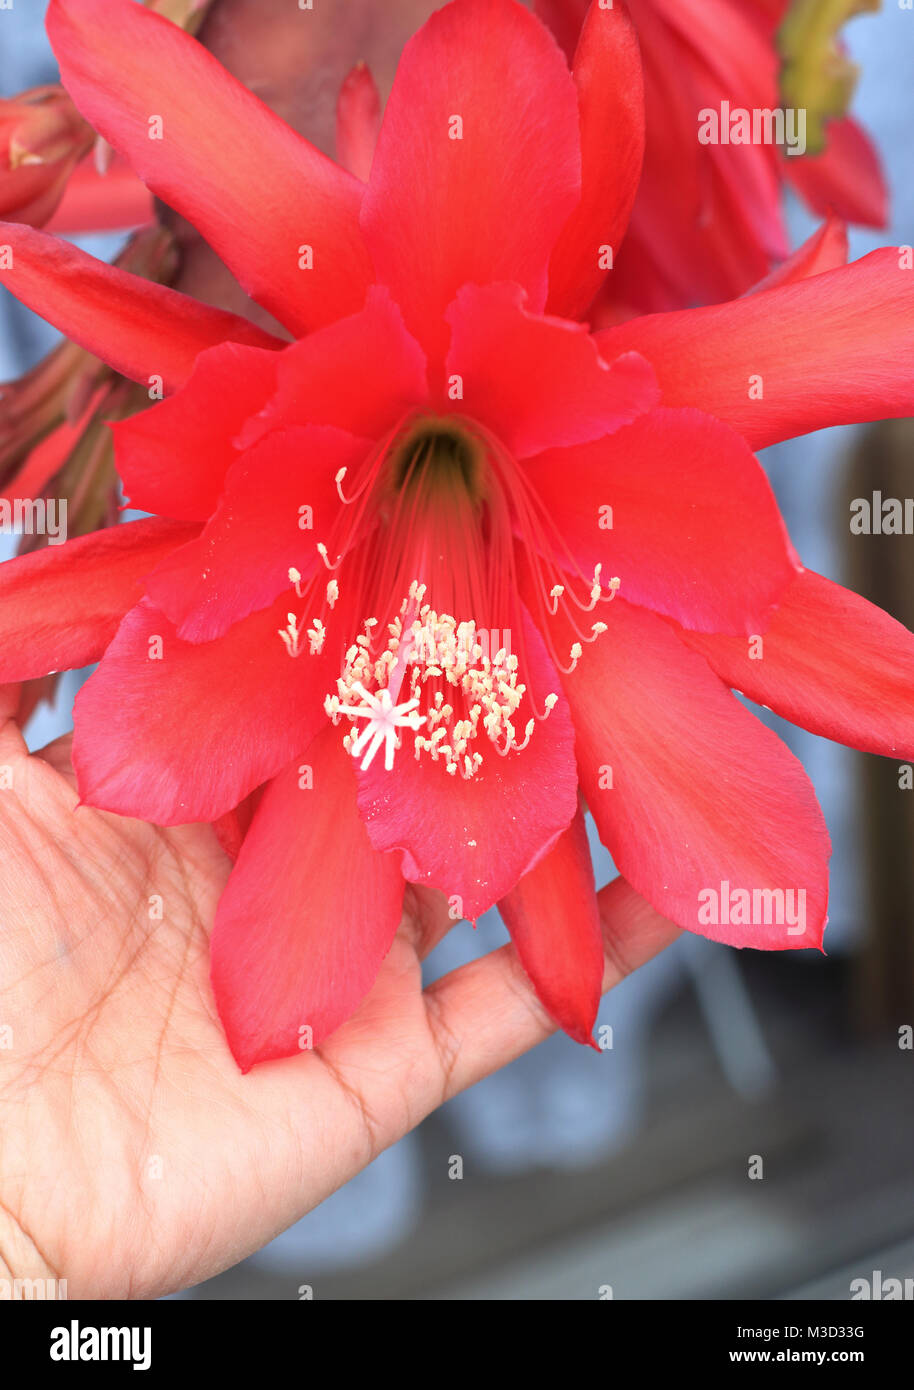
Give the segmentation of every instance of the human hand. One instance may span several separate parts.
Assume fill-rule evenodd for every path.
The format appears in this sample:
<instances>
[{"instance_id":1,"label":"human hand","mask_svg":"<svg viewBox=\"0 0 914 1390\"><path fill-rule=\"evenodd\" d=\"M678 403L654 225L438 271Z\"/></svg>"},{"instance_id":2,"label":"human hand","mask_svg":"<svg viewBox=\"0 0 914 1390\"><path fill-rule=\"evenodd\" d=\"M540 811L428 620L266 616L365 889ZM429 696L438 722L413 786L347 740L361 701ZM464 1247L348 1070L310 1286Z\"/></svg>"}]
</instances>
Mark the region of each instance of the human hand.
<instances>
[{"instance_id":1,"label":"human hand","mask_svg":"<svg viewBox=\"0 0 914 1390\"><path fill-rule=\"evenodd\" d=\"M408 886L403 921L375 986L356 1015L315 1050L240 1074L224 1038L209 984L208 934L230 863L208 824L163 829L77 805L67 738L30 757L12 719L0 728L0 858L4 883L0 937L0 1277L65 1279L72 1298L153 1297L200 1282L253 1252L337 1189L446 1100L531 1048L554 1031L510 944L422 988L421 962L452 925L443 896ZM620 879L600 893L606 955L604 991L669 943L678 933Z\"/></svg>"}]
</instances>

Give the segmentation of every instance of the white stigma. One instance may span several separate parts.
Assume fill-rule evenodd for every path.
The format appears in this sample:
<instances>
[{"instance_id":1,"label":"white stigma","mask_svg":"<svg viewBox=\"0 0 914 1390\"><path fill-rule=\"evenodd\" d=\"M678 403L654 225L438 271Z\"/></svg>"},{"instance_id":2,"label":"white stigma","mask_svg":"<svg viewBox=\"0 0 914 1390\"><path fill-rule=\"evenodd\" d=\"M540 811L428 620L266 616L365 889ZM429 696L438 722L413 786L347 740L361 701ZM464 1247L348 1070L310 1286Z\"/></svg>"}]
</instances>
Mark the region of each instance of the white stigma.
<instances>
[{"instance_id":1,"label":"white stigma","mask_svg":"<svg viewBox=\"0 0 914 1390\"><path fill-rule=\"evenodd\" d=\"M365 727L348 745L348 750L355 759L368 747L360 767L364 771L370 766L382 743L385 747L385 771L393 771L395 753L400 746L400 729L410 729L414 734L427 718L415 712L420 702L415 698L395 706L389 691L386 687L372 694L357 680L351 687L352 691L361 697L361 703L356 706L343 704L335 697L328 697L326 704L328 714L335 715L343 713L368 720Z\"/></svg>"}]
</instances>

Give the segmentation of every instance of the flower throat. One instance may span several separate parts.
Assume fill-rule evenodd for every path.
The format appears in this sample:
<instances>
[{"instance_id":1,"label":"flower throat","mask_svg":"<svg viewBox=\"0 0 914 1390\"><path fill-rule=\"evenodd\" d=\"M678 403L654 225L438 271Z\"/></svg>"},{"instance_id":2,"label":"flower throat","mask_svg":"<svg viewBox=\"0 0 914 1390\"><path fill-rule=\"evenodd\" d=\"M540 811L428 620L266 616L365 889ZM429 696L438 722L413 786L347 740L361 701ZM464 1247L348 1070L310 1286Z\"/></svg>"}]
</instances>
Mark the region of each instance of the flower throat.
<instances>
[{"instance_id":1,"label":"flower throat","mask_svg":"<svg viewBox=\"0 0 914 1390\"><path fill-rule=\"evenodd\" d=\"M360 621L363 629L342 655L340 673L324 704L332 723L350 722L343 744L366 770L383 747L385 769L392 770L396 753L408 739L417 760L427 758L453 776L476 777L490 756L504 757L527 748L538 721L546 719L558 701L556 691L531 692L519 676L530 669L515 559L516 524L529 516L514 460L499 459L491 440L457 418L416 417L390 436L363 466L353 494L343 492L344 469L335 478L343 505L328 542L317 545L321 560L334 577L326 585L325 607L332 609L343 590L350 634ZM322 653L328 632L323 618L314 618L308 633L311 654ZM298 622L290 613L288 629L280 633L291 655L299 655ZM298 570L289 571L299 597L317 600L318 574L305 589ZM613 595L603 593L596 572L587 609ZM554 614L565 587L553 584L548 591L549 610ZM582 649L577 641L571 651L572 670ZM593 623L588 642L606 625Z\"/></svg>"}]
</instances>

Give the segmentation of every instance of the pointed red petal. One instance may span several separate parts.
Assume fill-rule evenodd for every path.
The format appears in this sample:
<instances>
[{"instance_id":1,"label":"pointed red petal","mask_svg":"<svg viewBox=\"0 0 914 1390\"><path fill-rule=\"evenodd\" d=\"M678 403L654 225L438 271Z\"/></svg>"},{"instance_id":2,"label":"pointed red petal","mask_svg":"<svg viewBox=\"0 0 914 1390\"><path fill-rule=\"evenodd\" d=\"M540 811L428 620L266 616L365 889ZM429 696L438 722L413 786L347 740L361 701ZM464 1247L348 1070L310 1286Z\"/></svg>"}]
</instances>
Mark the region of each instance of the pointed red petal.
<instances>
[{"instance_id":1,"label":"pointed red petal","mask_svg":"<svg viewBox=\"0 0 914 1390\"><path fill-rule=\"evenodd\" d=\"M914 414L914 273L899 250L886 247L850 265L725 304L636 319L595 335L602 355L608 358L632 350L642 353L657 371L665 405L693 405L731 424L756 448L827 426Z\"/></svg>"},{"instance_id":2,"label":"pointed red petal","mask_svg":"<svg viewBox=\"0 0 914 1390\"><path fill-rule=\"evenodd\" d=\"M750 294L798 281L846 265L848 254L848 240L846 224L839 218L830 215L816 231L786 260L751 289Z\"/></svg>"},{"instance_id":3,"label":"pointed red petal","mask_svg":"<svg viewBox=\"0 0 914 1390\"><path fill-rule=\"evenodd\" d=\"M471 284L460 291L446 316L453 332L446 370L461 377L463 394L458 406L486 424L516 458L524 458L552 447L577 444L602 437L658 403L659 394L652 368L634 353L613 362L602 360L584 325L528 313L523 293L517 285L499 284L482 288Z\"/></svg>"},{"instance_id":4,"label":"pointed red petal","mask_svg":"<svg viewBox=\"0 0 914 1390\"><path fill-rule=\"evenodd\" d=\"M588 576L600 562L605 579L618 574L623 597L671 616L701 631L755 632L764 629L773 606L797 571L784 525L765 473L741 437L712 417L691 410L654 410L603 439L568 449L552 450L524 462L524 472L578 566Z\"/></svg>"},{"instance_id":5,"label":"pointed red petal","mask_svg":"<svg viewBox=\"0 0 914 1390\"><path fill-rule=\"evenodd\" d=\"M283 353L225 343L198 356L186 385L172 397L112 426L117 467L133 507L177 518L206 520L217 507L228 469L238 457L236 438L272 395Z\"/></svg>"},{"instance_id":6,"label":"pointed red petal","mask_svg":"<svg viewBox=\"0 0 914 1390\"><path fill-rule=\"evenodd\" d=\"M577 802L572 728L566 700L560 699L549 717L536 725L529 746L501 757L486 737L478 740L484 761L476 775L467 780L446 773L443 761L431 762L427 754L417 761L408 737L396 757L394 770L385 771L383 755L377 756L366 771L357 771L360 809L373 845L379 850L404 849L403 871L407 879L437 888L456 901L457 914L474 920L506 894L552 844L573 818ZM538 633L526 615L513 626L516 633L524 626L526 663L522 676L540 712L549 693L559 693L558 677ZM514 716L519 738L532 711L527 698Z\"/></svg>"},{"instance_id":7,"label":"pointed red petal","mask_svg":"<svg viewBox=\"0 0 914 1390\"><path fill-rule=\"evenodd\" d=\"M534 312L545 305L549 257L556 239L580 198L580 137L576 92L564 60L549 32L514 0L462 0L437 11L404 48L385 113L363 207L362 224L380 282L387 284L403 310L407 325L440 366L449 337L442 315L459 288L466 282L516 281L527 290Z\"/></svg>"},{"instance_id":8,"label":"pointed red petal","mask_svg":"<svg viewBox=\"0 0 914 1390\"><path fill-rule=\"evenodd\" d=\"M806 773L782 742L739 703L698 655L688 650L665 621L618 598L605 615L609 630L586 650L575 671L563 681L573 712L582 791L604 841L624 877L664 915L685 928L734 945L774 949L820 946L825 922L829 842L822 816ZM724 886L749 895L749 921L723 910ZM709 892L718 896L718 917L707 911ZM754 894L781 894L767 906Z\"/></svg>"},{"instance_id":9,"label":"pointed red petal","mask_svg":"<svg viewBox=\"0 0 914 1390\"><path fill-rule=\"evenodd\" d=\"M321 705L339 666L319 656L290 660L277 632L286 624L287 599L237 624L223 637L211 643L182 643L165 616L144 599L124 620L98 668L76 698L73 758L82 799L91 805L165 825L216 820L288 763L327 721Z\"/></svg>"},{"instance_id":10,"label":"pointed red petal","mask_svg":"<svg viewBox=\"0 0 914 1390\"><path fill-rule=\"evenodd\" d=\"M234 1056L244 1072L258 1062L295 1055L321 1042L353 1014L370 988L393 941L402 913L403 879L395 856L374 852L356 810L354 774L336 729L328 726L298 761L267 787L219 905L212 937L212 977L217 1005Z\"/></svg>"},{"instance_id":11,"label":"pointed red petal","mask_svg":"<svg viewBox=\"0 0 914 1390\"><path fill-rule=\"evenodd\" d=\"M348 74L341 87L337 108L336 142L338 162L361 181L368 181L381 123L381 101L375 81L367 64L361 61Z\"/></svg>"},{"instance_id":12,"label":"pointed red petal","mask_svg":"<svg viewBox=\"0 0 914 1390\"><path fill-rule=\"evenodd\" d=\"M63 545L51 545L0 564L0 682L23 680L61 670L78 669L99 659L127 611L141 599L141 580L161 559L195 535L196 526L150 518L130 522L68 541Z\"/></svg>"},{"instance_id":13,"label":"pointed red petal","mask_svg":"<svg viewBox=\"0 0 914 1390\"><path fill-rule=\"evenodd\" d=\"M588 12L574 57L573 71L580 107L582 154L582 199L561 233L550 260L548 309L571 318L581 315L592 301L608 272L600 266L608 247L614 257L623 238L640 180L645 134L643 81L637 35L623 3L607 9L594 4Z\"/></svg>"},{"instance_id":14,"label":"pointed red petal","mask_svg":"<svg viewBox=\"0 0 914 1390\"><path fill-rule=\"evenodd\" d=\"M156 194L196 226L250 295L298 334L359 308L370 280L370 267L358 226L361 186L352 177L306 141L238 81L206 49L176 25L131 0L51 0L46 27L60 65L62 81L79 109ZM313 251L310 269L299 265L305 245Z\"/></svg>"},{"instance_id":15,"label":"pointed red petal","mask_svg":"<svg viewBox=\"0 0 914 1390\"><path fill-rule=\"evenodd\" d=\"M161 380L166 394L177 389L189 378L199 353L227 340L264 348L280 348L281 342L241 317L203 304L178 292L102 262L64 241L21 224L0 224L0 284L64 334L126 377L149 387ZM4 249L12 262L7 266Z\"/></svg>"},{"instance_id":16,"label":"pointed red petal","mask_svg":"<svg viewBox=\"0 0 914 1390\"><path fill-rule=\"evenodd\" d=\"M579 808L570 826L538 864L523 877L498 905L523 965L543 1005L563 1030L580 1043L590 1043L600 998L604 964L601 924L584 816Z\"/></svg>"},{"instance_id":17,"label":"pointed red petal","mask_svg":"<svg viewBox=\"0 0 914 1390\"><path fill-rule=\"evenodd\" d=\"M850 222L880 228L885 227L888 219L889 194L879 155L870 138L852 118L843 118L828 123L826 149L822 154L787 160L786 177L814 212L824 216L832 212Z\"/></svg>"},{"instance_id":18,"label":"pointed red petal","mask_svg":"<svg viewBox=\"0 0 914 1390\"><path fill-rule=\"evenodd\" d=\"M701 652L718 675L729 685L805 729L859 749L893 756L914 757L914 634L874 604L811 571L802 570L784 592L770 624L752 647L744 639L708 634L681 633L690 646Z\"/></svg>"}]
</instances>

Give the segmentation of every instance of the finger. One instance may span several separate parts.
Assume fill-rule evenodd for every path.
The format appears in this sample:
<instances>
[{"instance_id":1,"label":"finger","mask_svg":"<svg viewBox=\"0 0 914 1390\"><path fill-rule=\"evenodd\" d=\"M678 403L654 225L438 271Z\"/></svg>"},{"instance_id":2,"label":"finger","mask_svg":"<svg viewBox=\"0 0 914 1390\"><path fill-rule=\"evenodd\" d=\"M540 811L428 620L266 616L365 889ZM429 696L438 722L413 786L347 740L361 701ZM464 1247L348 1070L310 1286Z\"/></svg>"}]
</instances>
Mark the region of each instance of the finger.
<instances>
[{"instance_id":1,"label":"finger","mask_svg":"<svg viewBox=\"0 0 914 1390\"><path fill-rule=\"evenodd\" d=\"M8 752L22 753L25 749L19 726L23 687L21 683L0 684L0 745Z\"/></svg>"},{"instance_id":2,"label":"finger","mask_svg":"<svg viewBox=\"0 0 914 1390\"><path fill-rule=\"evenodd\" d=\"M59 737L38 751L34 755L47 763L69 783L75 788L76 784L76 778L72 763L72 732Z\"/></svg>"},{"instance_id":3,"label":"finger","mask_svg":"<svg viewBox=\"0 0 914 1390\"><path fill-rule=\"evenodd\" d=\"M256 1068L248 1077L233 1077L238 1096L262 1118L276 1114L291 1146L292 1159L280 1143L272 1147L273 1165L262 1177L266 1199L259 1207L259 1229L244 1231L244 1244L218 1260L226 1264L263 1243L348 1180L446 1100L528 1050L554 1032L510 944L441 978L424 992L425 1017L415 1018L414 985L388 975L380 996L377 987L358 1014L298 1065L286 1061ZM659 915L621 879L600 894L607 939L606 989L673 941L679 931ZM303 1174L300 1184L289 1183L290 1166ZM435 910L436 929L442 925L440 905ZM314 1162L302 1164L301 1154L314 1154Z\"/></svg>"},{"instance_id":4,"label":"finger","mask_svg":"<svg viewBox=\"0 0 914 1390\"><path fill-rule=\"evenodd\" d=\"M443 892L415 883L407 883L404 898L404 915L400 930L413 947L420 961L424 960L456 923L450 909L448 898Z\"/></svg>"},{"instance_id":5,"label":"finger","mask_svg":"<svg viewBox=\"0 0 914 1390\"><path fill-rule=\"evenodd\" d=\"M507 946L449 973L424 990L429 1024L442 1066L440 1103L514 1060L556 1031L556 1026L538 1000L512 945ZM603 922L606 962L603 985L604 994L677 938L680 930L657 912L620 877L601 891L599 897Z\"/></svg>"},{"instance_id":6,"label":"finger","mask_svg":"<svg viewBox=\"0 0 914 1390\"><path fill-rule=\"evenodd\" d=\"M680 935L682 931L659 913L620 876L598 892L606 962L602 989L604 994L637 968L651 959Z\"/></svg>"}]
</instances>

